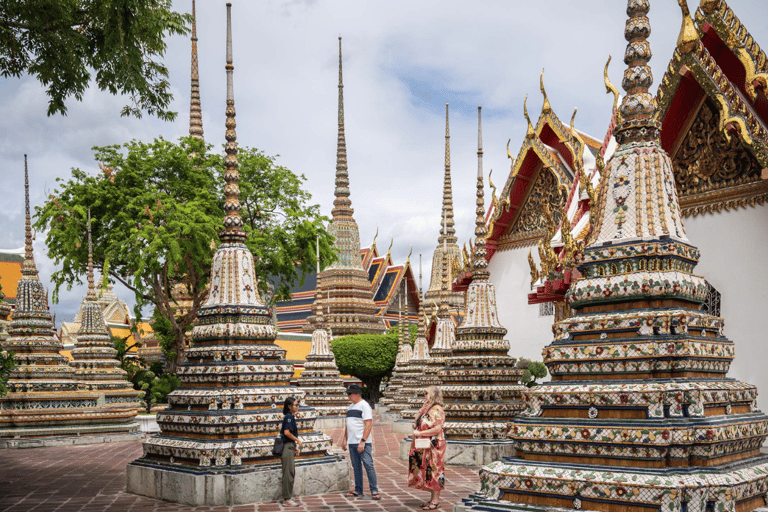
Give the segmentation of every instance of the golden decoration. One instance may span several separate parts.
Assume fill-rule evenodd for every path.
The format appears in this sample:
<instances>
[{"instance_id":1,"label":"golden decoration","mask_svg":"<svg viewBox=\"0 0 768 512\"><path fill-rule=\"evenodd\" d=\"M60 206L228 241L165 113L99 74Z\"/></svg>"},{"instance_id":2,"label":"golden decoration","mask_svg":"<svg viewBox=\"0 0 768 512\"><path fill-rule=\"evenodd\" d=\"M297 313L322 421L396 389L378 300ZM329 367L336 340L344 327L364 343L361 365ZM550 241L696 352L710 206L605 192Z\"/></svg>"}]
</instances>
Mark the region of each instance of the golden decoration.
<instances>
[{"instance_id":1,"label":"golden decoration","mask_svg":"<svg viewBox=\"0 0 768 512\"><path fill-rule=\"evenodd\" d=\"M530 139L534 137L535 135L534 129L529 116L527 109L527 103L528 95L526 95L524 102L524 116L527 122L526 138Z\"/></svg>"},{"instance_id":2,"label":"golden decoration","mask_svg":"<svg viewBox=\"0 0 768 512\"><path fill-rule=\"evenodd\" d=\"M544 86L543 81L544 67L542 70L540 77L540 90L544 98L542 108L542 112L546 113L552 111Z\"/></svg>"},{"instance_id":3,"label":"golden decoration","mask_svg":"<svg viewBox=\"0 0 768 512\"><path fill-rule=\"evenodd\" d=\"M533 251L529 250L528 256L529 268L530 266L531 286L532 286L538 281L539 277L539 273L536 265L534 260L532 256L532 252Z\"/></svg>"},{"instance_id":4,"label":"golden decoration","mask_svg":"<svg viewBox=\"0 0 768 512\"><path fill-rule=\"evenodd\" d=\"M682 25L677 41L677 47L684 53L689 53L695 48L699 41L699 38L687 4L687 0L678 0L678 4L681 6L683 16Z\"/></svg>"},{"instance_id":5,"label":"golden decoration","mask_svg":"<svg viewBox=\"0 0 768 512\"><path fill-rule=\"evenodd\" d=\"M491 180L492 172L492 168L489 173L488 181L490 186L492 190L492 200L491 204L492 206L496 204L498 200L496 187Z\"/></svg>"}]
</instances>

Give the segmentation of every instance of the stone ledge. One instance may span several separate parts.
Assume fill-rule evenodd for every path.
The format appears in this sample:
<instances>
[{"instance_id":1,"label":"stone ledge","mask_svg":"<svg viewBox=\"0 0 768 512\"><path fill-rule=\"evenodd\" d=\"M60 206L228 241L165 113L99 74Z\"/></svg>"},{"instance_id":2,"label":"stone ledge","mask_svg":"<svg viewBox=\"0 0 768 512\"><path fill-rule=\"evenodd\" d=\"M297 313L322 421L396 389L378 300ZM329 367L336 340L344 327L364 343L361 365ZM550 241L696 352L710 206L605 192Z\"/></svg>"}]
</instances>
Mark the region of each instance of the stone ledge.
<instances>
[{"instance_id":1,"label":"stone ledge","mask_svg":"<svg viewBox=\"0 0 768 512\"><path fill-rule=\"evenodd\" d=\"M314 425L315 430L323 431L336 429L340 428L344 428L345 424L346 417L342 416L324 416L316 418Z\"/></svg>"},{"instance_id":2,"label":"stone ledge","mask_svg":"<svg viewBox=\"0 0 768 512\"><path fill-rule=\"evenodd\" d=\"M224 471L218 472L208 471L196 472L183 467L173 467L157 465L139 459L127 465L126 472L127 479L126 492L137 494L156 499L196 506L226 506L274 501L281 498L281 485L282 471L280 465L263 466L234 471ZM350 486L350 466L345 458L334 457L325 462L297 461L294 485L294 496L301 496L346 491Z\"/></svg>"},{"instance_id":3,"label":"stone ledge","mask_svg":"<svg viewBox=\"0 0 768 512\"><path fill-rule=\"evenodd\" d=\"M15 449L36 448L79 445L99 444L136 441L144 439L144 434L140 432L135 433L113 434L88 434L79 436L75 435L53 437L25 438L0 439L0 449Z\"/></svg>"},{"instance_id":4,"label":"stone ledge","mask_svg":"<svg viewBox=\"0 0 768 512\"><path fill-rule=\"evenodd\" d=\"M411 434L414 429L414 420L396 419L392 424L392 432L396 434Z\"/></svg>"},{"instance_id":5,"label":"stone ledge","mask_svg":"<svg viewBox=\"0 0 768 512\"><path fill-rule=\"evenodd\" d=\"M448 439L445 460L445 465L478 466L483 466L507 456L514 456L515 452L514 444L513 440L480 441L466 440L452 440ZM411 438L407 437L400 442L400 460L407 460L411 444Z\"/></svg>"}]
</instances>

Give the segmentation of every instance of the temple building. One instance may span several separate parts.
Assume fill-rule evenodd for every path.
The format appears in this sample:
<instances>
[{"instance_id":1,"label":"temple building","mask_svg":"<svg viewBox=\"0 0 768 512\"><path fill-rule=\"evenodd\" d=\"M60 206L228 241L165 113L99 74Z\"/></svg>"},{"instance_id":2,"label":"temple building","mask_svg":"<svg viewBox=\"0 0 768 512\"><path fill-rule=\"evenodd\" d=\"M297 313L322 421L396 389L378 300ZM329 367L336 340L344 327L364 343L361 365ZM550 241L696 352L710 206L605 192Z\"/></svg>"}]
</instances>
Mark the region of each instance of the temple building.
<instances>
[{"instance_id":1,"label":"temple building","mask_svg":"<svg viewBox=\"0 0 768 512\"><path fill-rule=\"evenodd\" d=\"M224 207L223 231L218 234L221 242L213 256L209 296L198 312L198 321L190 335L192 345L187 352L187 360L176 369L181 386L167 396L171 407L156 416L162 433L145 440L143 456L128 465L126 491L142 495L199 506L220 506L276 500L281 492L273 483L279 479L278 457L272 454L273 441L283 423L282 405L288 396L303 397L300 388L288 385L294 369L285 359L285 350L275 344L277 330L271 309L260 296L251 253L245 244L246 234L240 212L234 92L231 23L231 4L227 2L227 42L226 61L227 87ZM347 463L329 452L333 439L314 429L317 410L302 406L297 415L297 426L303 442L301 457L296 465L295 494L316 494L347 489L349 480Z\"/></svg>"},{"instance_id":2,"label":"temple building","mask_svg":"<svg viewBox=\"0 0 768 512\"><path fill-rule=\"evenodd\" d=\"M17 285L21 277L24 258L24 247L12 250L0 250L0 284L5 301L11 305L15 304L17 289Z\"/></svg>"},{"instance_id":3,"label":"temple building","mask_svg":"<svg viewBox=\"0 0 768 512\"><path fill-rule=\"evenodd\" d=\"M724 319L701 308L710 292L705 279L693 273L702 254L688 239L675 183L674 160L662 145L665 97L650 95L649 0L628 0L624 86L626 93L616 114L616 124L611 133L619 144L600 176L584 246L574 257L581 278L571 283L565 295L572 314L553 325L554 339L544 350L544 359L553 381L525 391L526 411L512 421L511 437L516 441L517 455L490 464L481 470L481 493L465 501L459 509L508 510L499 501L590 510L750 511L765 506L768 487L768 456L759 453L768 435L768 417L756 407L757 386L726 377L735 355L734 343L725 336ZM697 63L712 63L709 52L690 15L685 0L680 0L684 18L675 53L695 73ZM701 13L724 3L704 0Z\"/></svg>"},{"instance_id":4,"label":"temple building","mask_svg":"<svg viewBox=\"0 0 768 512\"><path fill-rule=\"evenodd\" d=\"M18 282L15 306L7 334L0 349L14 353L16 368L11 371L7 394L0 398L0 447L13 448L67 444L83 444L138 439L140 426L134 421L137 407L136 392L127 390L128 383L115 381L104 387L92 385L89 377L77 374L65 356L61 354L62 344L54 335L47 297L36 267L33 254L27 161L25 156L25 253L21 277Z\"/></svg>"}]
</instances>

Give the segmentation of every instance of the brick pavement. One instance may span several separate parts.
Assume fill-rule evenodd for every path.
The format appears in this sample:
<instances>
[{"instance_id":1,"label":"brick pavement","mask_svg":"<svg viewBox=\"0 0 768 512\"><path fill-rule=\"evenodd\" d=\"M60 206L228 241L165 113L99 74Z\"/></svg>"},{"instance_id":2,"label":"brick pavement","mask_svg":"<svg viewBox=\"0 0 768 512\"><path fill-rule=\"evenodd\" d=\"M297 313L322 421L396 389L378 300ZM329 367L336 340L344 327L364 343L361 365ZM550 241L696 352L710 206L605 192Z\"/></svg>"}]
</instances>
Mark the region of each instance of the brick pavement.
<instances>
[{"instance_id":1,"label":"brick pavement","mask_svg":"<svg viewBox=\"0 0 768 512\"><path fill-rule=\"evenodd\" d=\"M391 425L374 421L374 456L379 486L383 499L379 502L362 499L349 499L338 493L322 495L298 497L299 507L283 507L277 503L268 503L227 507L193 507L160 501L126 493L126 464L142 455L141 442L136 442L14 450L0 450L0 511L69 512L142 512L211 511L242 512L292 510L301 511L405 511L420 510L419 505L429 498L429 493L408 488L406 478L406 463L399 459L399 441L403 436L391 433ZM440 511L451 511L453 503L478 489L477 467L447 467L446 472L446 490L442 494ZM337 430L329 432L337 443L340 439L342 431ZM364 489L368 492L367 480Z\"/></svg>"}]
</instances>

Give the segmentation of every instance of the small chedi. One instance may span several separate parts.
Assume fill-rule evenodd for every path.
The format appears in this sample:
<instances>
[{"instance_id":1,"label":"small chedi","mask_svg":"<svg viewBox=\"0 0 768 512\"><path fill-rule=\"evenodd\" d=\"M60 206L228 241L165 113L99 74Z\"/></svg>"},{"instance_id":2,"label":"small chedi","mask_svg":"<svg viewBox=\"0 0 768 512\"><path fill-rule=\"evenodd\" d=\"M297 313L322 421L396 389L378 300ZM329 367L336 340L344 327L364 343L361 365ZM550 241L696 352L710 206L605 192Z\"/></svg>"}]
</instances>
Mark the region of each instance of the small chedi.
<instances>
[{"instance_id":1,"label":"small chedi","mask_svg":"<svg viewBox=\"0 0 768 512\"><path fill-rule=\"evenodd\" d=\"M417 346L415 342L411 349L410 330L403 328L403 323L402 319L398 327L399 345L409 347L407 362L401 363L401 368L398 376L401 380L398 387L393 396L393 401L389 406L389 410L402 416L404 411L410 408L410 398L416 393L418 393L417 384L418 377L423 370L423 362L429 357L427 344L424 338L424 346Z\"/></svg>"},{"instance_id":2,"label":"small chedi","mask_svg":"<svg viewBox=\"0 0 768 512\"><path fill-rule=\"evenodd\" d=\"M700 253L688 240L682 222L670 159L659 143L660 126L654 116L656 99L647 91L651 83L648 0L628 0L624 86L627 93L621 104L615 135L619 146L601 176L591 234L578 267L583 278L572 285L567 295L573 314L554 325L554 341L544 349L544 359L553 381L527 391L525 413L512 422L518 457L494 462L481 470L481 495L465 500L464 507L494 510L493 502L484 499L591 510L707 512L711 511L746 512L765 505L768 488L768 457L760 455L760 448L768 436L768 417L755 407L756 387L725 377L734 356L734 343L725 337L722 319L698 309L708 291L703 277L692 274ZM684 0L680 0L684 20L677 51L690 51L700 44Z\"/></svg>"},{"instance_id":3,"label":"small chedi","mask_svg":"<svg viewBox=\"0 0 768 512\"><path fill-rule=\"evenodd\" d=\"M326 314L323 321L327 328L337 336L368 333L381 334L385 331L383 316L378 315L378 308L373 299L373 293L367 272L363 269L360 253L360 238L358 226L353 216L354 211L350 196L345 133L342 71L341 36L339 39L338 129L337 148L337 161L335 178L334 205L328 231L335 238L334 247L338 259L318 275L318 286L323 297L327 297ZM320 304L314 303L313 312L303 329L308 333L313 332L319 322L319 312Z\"/></svg>"},{"instance_id":4,"label":"small chedi","mask_svg":"<svg viewBox=\"0 0 768 512\"><path fill-rule=\"evenodd\" d=\"M53 336L52 321L43 284L39 278L33 255L27 162L25 154L25 255L18 287L16 305L6 338L0 348L13 353L16 367L12 372L8 384L9 393L0 398L0 447L12 448L61 444L75 444L136 439L139 434L139 425L134 421L138 404L137 394L125 380L118 382L121 374L109 376L103 386L96 386L90 378L101 373L98 369L89 375L77 374L64 355L60 354L62 343Z\"/></svg>"},{"instance_id":5,"label":"small chedi","mask_svg":"<svg viewBox=\"0 0 768 512\"><path fill-rule=\"evenodd\" d=\"M475 242L473 248L472 281L468 287L464 322L456 330L451 356L445 359L446 366L443 371L442 384L446 413L445 434L450 452L452 443L469 440L474 440L488 445L489 449L483 452L482 459L473 461L486 463L504 453L511 453L511 444L506 438L509 420L522 409L522 387L519 382L522 371L515 366L515 358L508 356L509 342L503 338L507 331L499 322L496 307L495 288L489 280L486 257L485 240L486 234L483 189L481 111L478 107L478 161Z\"/></svg>"},{"instance_id":6,"label":"small chedi","mask_svg":"<svg viewBox=\"0 0 768 512\"><path fill-rule=\"evenodd\" d=\"M413 346L413 354L408 366L409 371L399 392L397 402L400 407L400 415L402 420L408 420L409 425L415 417L423 403L424 393L425 388L421 387L421 376L423 376L431 359L428 343L426 338L421 332L421 325L424 320L420 320L419 325L419 330ZM409 426L409 430L413 429Z\"/></svg>"},{"instance_id":7,"label":"small chedi","mask_svg":"<svg viewBox=\"0 0 768 512\"><path fill-rule=\"evenodd\" d=\"M324 417L336 416L340 417L345 415L349 402L331 347L329 334L324 327L322 312L322 300L319 283L316 292L315 303L321 305L318 309L318 321L312 335L312 342L310 352L306 357L304 369L296 383L304 393L304 404L316 409L319 416ZM319 274L319 252L317 259L318 276Z\"/></svg>"},{"instance_id":8,"label":"small chedi","mask_svg":"<svg viewBox=\"0 0 768 512\"><path fill-rule=\"evenodd\" d=\"M177 370L181 386L168 396L170 407L156 416L162 432L144 442L144 455L127 467L128 492L189 504L214 506L275 500L280 488L271 484L278 475L279 456L272 455L273 441L282 425L284 400L290 396L303 397L299 389L288 384L294 368L284 360L285 350L275 344L276 330L270 309L259 295L252 254L245 244L246 235L240 213L231 34L231 6L227 3L227 88L224 207L224 229L219 235L221 242L213 256L209 297L198 313L198 323L189 335L194 345L187 350L187 359ZM297 415L297 426L303 445L297 466L295 494L313 494L346 488L348 482L347 467L338 457L330 455L331 438L313 429L317 410L302 407Z\"/></svg>"},{"instance_id":9,"label":"small chedi","mask_svg":"<svg viewBox=\"0 0 768 512\"><path fill-rule=\"evenodd\" d=\"M69 364L74 368L76 377L85 389L97 391L104 394L106 404L121 407L136 407L142 392L135 390L127 378L126 372L121 368L117 356L117 350L113 347L109 330L103 316L94 285L93 252L91 233L91 222L89 209L87 230L88 244L88 267L87 274L88 290L80 311L81 319L76 345L71 351L73 359Z\"/></svg>"},{"instance_id":10,"label":"small chedi","mask_svg":"<svg viewBox=\"0 0 768 512\"><path fill-rule=\"evenodd\" d=\"M407 373L408 364L413 354L413 349L409 341L404 343L404 337L399 333L398 340L398 350L394 367L388 384L378 404L388 407L391 411L391 407L394 402L396 397L404 382ZM402 323L402 314L400 316Z\"/></svg>"}]
</instances>

